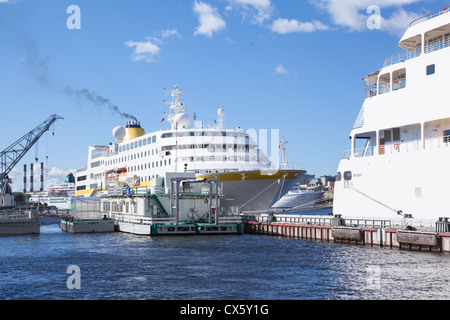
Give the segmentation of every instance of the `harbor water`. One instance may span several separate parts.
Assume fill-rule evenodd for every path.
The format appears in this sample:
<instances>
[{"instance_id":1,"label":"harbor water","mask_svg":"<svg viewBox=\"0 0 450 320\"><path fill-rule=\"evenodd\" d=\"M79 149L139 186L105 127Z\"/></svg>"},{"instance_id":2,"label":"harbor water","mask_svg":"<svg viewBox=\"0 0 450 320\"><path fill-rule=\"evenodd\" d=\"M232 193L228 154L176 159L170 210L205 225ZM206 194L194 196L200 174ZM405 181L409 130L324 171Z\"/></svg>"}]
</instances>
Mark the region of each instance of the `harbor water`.
<instances>
[{"instance_id":1,"label":"harbor water","mask_svg":"<svg viewBox=\"0 0 450 320\"><path fill-rule=\"evenodd\" d=\"M375 247L245 234L241 235L197 236L137 236L123 233L93 234L69 234L61 232L59 224L42 225L40 235L0 237L0 299L5 300L232 300L325 300L450 299L449 273L450 255ZM69 266L79 267L79 288L68 288ZM315 213L323 214L323 210Z\"/></svg>"}]
</instances>

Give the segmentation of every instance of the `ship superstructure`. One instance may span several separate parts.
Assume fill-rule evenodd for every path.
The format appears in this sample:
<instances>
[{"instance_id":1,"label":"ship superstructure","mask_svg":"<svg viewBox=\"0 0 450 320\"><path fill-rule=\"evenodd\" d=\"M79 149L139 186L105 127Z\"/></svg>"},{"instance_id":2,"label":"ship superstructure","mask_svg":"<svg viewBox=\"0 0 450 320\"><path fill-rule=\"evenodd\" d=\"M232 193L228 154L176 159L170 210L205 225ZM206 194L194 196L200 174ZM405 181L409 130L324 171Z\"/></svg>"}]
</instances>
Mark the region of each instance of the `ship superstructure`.
<instances>
[{"instance_id":1,"label":"ship superstructure","mask_svg":"<svg viewBox=\"0 0 450 320\"><path fill-rule=\"evenodd\" d=\"M448 85L450 81L450 6L412 22L398 44L406 51L387 57L381 69L364 78L367 96L350 134L351 150L345 152L339 165L334 197L334 212L345 217L378 217L396 220L412 218L411 223L421 224L432 223L442 217L448 217L450 213L449 181L450 174L447 168L450 157L450 112L446 95Z\"/></svg>"},{"instance_id":2,"label":"ship superstructure","mask_svg":"<svg viewBox=\"0 0 450 320\"><path fill-rule=\"evenodd\" d=\"M217 178L221 186L221 190L224 195L221 208L222 212L238 212L246 210L266 210L295 184L305 172L296 165L284 165L280 167L271 163L266 155L253 140L248 133L239 128L233 129L224 129L224 110L219 108L217 121L213 127L207 129L198 120L191 127L191 120L181 99L181 90L177 86L171 93L170 110L166 120L170 123L170 129L146 133L138 121L130 121L123 127L114 127L113 134L116 141L104 146L89 146L87 166L77 171L76 178L76 196L90 196L100 190L128 186L151 187L156 181L167 180L166 174L179 173L194 173L197 178Z\"/></svg>"}]
</instances>

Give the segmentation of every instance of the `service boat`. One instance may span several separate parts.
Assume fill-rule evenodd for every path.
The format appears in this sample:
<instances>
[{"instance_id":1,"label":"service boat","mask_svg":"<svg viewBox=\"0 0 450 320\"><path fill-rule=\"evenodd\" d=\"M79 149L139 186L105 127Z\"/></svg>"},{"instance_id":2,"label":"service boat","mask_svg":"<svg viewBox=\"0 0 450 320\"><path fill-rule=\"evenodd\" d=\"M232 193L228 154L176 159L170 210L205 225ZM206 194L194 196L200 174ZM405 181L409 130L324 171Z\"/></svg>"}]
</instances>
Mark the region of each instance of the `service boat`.
<instances>
[{"instance_id":1,"label":"service boat","mask_svg":"<svg viewBox=\"0 0 450 320\"><path fill-rule=\"evenodd\" d=\"M399 46L407 51L386 58L382 68L364 78L367 95L350 135L351 141L351 150L346 152L339 164L334 194L334 213L347 217L369 217L408 221L412 224L423 225L437 221L450 215L450 185L450 172L447 168L450 161L450 111L446 94L450 79L450 6L412 22L399 42Z\"/></svg>"},{"instance_id":2,"label":"service boat","mask_svg":"<svg viewBox=\"0 0 450 320\"><path fill-rule=\"evenodd\" d=\"M146 133L138 121L128 121L126 127L115 127L112 134L117 141L106 146L89 146L87 166L76 172L76 196L94 196L99 191L106 191L117 186L151 187L152 179L165 179L165 185L171 184L167 174L178 173L193 173L197 179L218 179L222 196L219 212L226 214L235 214L246 211L266 211L295 185L306 171L300 170L297 164L274 165L253 140L250 134L241 129L224 129L224 109L218 109L218 118L214 127L205 128L201 121L195 121L193 127L190 126L191 120L181 99L181 90L177 87L171 91L170 111L166 118L170 124L170 129Z\"/></svg>"},{"instance_id":3,"label":"service boat","mask_svg":"<svg viewBox=\"0 0 450 320\"><path fill-rule=\"evenodd\" d=\"M272 208L279 209L297 209L299 210L307 208L311 208L315 206L317 201L321 198L327 190L323 187L303 187L298 184L272 206Z\"/></svg>"}]
</instances>

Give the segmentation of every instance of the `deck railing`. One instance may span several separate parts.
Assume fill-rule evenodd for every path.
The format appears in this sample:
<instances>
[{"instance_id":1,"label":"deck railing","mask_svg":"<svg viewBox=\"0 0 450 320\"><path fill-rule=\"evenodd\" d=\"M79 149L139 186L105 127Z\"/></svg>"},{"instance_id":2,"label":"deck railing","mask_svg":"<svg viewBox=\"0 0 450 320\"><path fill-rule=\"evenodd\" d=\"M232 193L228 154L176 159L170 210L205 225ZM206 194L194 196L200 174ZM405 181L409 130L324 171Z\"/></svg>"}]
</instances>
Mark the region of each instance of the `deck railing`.
<instances>
[{"instance_id":1,"label":"deck railing","mask_svg":"<svg viewBox=\"0 0 450 320\"><path fill-rule=\"evenodd\" d=\"M425 16L419 18L415 20L410 23L410 27L414 25L418 24L427 20L429 20L444 14L448 13L450 10L450 6L444 8L429 14Z\"/></svg>"},{"instance_id":2,"label":"deck railing","mask_svg":"<svg viewBox=\"0 0 450 320\"><path fill-rule=\"evenodd\" d=\"M430 42L424 47L425 53L429 53L440 50L446 48L450 46L450 36L449 36Z\"/></svg>"},{"instance_id":3,"label":"deck railing","mask_svg":"<svg viewBox=\"0 0 450 320\"><path fill-rule=\"evenodd\" d=\"M383 64L383 68L402 62L418 57L421 55L421 47L419 47L413 50L407 50L393 55L385 59L384 63Z\"/></svg>"},{"instance_id":4,"label":"deck railing","mask_svg":"<svg viewBox=\"0 0 450 320\"><path fill-rule=\"evenodd\" d=\"M445 135L447 136L443 136L428 138L424 139L423 148L421 148L422 140L415 140L398 142L394 142L380 146L378 146L378 155L393 154L399 153L414 152L420 150L429 150L443 148L450 148L450 135ZM374 156L375 147L370 147L366 148L362 148L354 149L354 157L357 158L365 157ZM351 155L351 150L346 150L343 154L342 159L350 159Z\"/></svg>"}]
</instances>

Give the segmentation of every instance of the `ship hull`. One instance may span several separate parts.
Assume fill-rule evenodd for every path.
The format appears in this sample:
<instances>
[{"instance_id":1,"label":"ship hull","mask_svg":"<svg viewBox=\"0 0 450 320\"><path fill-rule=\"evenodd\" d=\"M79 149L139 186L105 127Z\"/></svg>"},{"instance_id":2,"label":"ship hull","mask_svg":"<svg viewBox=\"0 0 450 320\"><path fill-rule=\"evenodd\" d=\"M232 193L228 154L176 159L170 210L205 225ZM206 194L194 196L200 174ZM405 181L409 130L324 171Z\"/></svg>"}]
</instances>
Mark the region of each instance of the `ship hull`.
<instances>
[{"instance_id":1,"label":"ship hull","mask_svg":"<svg viewBox=\"0 0 450 320\"><path fill-rule=\"evenodd\" d=\"M213 178L217 177L222 188L224 197L221 202L221 212L233 214L244 212L266 212L270 210L271 206L281 198L298 183L300 178L305 172L301 170L283 170L269 175L263 171L256 170L254 171L244 171L237 173L218 173L211 175L197 175L198 178Z\"/></svg>"},{"instance_id":2,"label":"ship hull","mask_svg":"<svg viewBox=\"0 0 450 320\"><path fill-rule=\"evenodd\" d=\"M300 209L305 208L311 208L315 206L317 200L323 196L324 192L307 192L305 193L288 193L278 201L271 207L275 208L279 208L288 209L296 208Z\"/></svg>"},{"instance_id":3,"label":"ship hull","mask_svg":"<svg viewBox=\"0 0 450 320\"><path fill-rule=\"evenodd\" d=\"M418 224L432 226L441 217L450 217L450 202L448 181L450 180L450 174L447 168L450 157L450 147L440 148L440 149L419 151L367 158L361 158L343 159L340 163L338 171L344 176L344 172L351 172L350 180L341 179L335 183L334 200L334 213L347 217L379 218L386 219L402 223L404 219L402 215L412 215L412 219L407 220L412 224ZM399 210L403 214L399 216Z\"/></svg>"}]
</instances>

